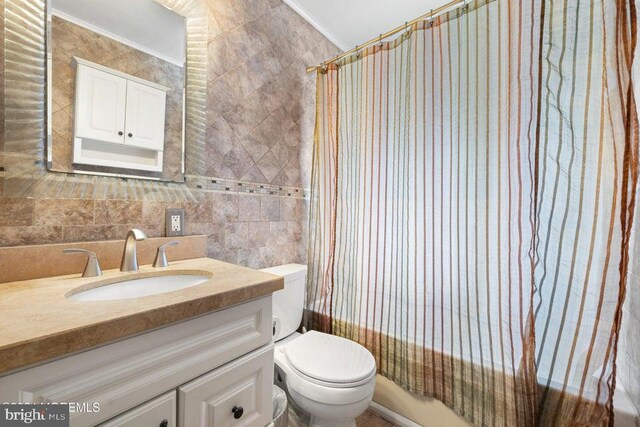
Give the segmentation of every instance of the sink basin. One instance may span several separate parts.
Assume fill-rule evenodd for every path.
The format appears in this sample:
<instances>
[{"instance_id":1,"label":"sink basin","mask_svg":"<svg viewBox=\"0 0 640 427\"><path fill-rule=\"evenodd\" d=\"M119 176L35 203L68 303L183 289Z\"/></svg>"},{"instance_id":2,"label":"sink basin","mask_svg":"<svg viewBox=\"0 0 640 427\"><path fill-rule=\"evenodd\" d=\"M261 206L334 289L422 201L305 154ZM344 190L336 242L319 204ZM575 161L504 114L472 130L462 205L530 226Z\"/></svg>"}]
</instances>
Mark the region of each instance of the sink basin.
<instances>
[{"instance_id":1,"label":"sink basin","mask_svg":"<svg viewBox=\"0 0 640 427\"><path fill-rule=\"evenodd\" d=\"M72 300L83 301L109 301L127 299L166 293L199 285L209 280L210 276L199 274L175 274L167 275L129 279L107 284L76 292L72 292L67 298Z\"/></svg>"}]
</instances>

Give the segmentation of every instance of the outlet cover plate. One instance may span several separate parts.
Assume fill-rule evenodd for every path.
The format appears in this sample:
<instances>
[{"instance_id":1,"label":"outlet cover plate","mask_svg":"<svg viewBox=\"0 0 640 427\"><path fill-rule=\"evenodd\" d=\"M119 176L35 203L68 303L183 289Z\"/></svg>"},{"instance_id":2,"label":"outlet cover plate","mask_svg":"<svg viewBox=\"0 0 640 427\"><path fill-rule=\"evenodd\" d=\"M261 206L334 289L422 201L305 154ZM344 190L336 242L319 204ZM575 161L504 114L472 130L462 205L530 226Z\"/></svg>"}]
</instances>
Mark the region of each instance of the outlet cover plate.
<instances>
[{"instance_id":1,"label":"outlet cover plate","mask_svg":"<svg viewBox=\"0 0 640 427\"><path fill-rule=\"evenodd\" d=\"M184 209L180 208L167 208L165 216L165 233L166 237L183 236L185 233L184 229L185 225L185 213Z\"/></svg>"}]
</instances>

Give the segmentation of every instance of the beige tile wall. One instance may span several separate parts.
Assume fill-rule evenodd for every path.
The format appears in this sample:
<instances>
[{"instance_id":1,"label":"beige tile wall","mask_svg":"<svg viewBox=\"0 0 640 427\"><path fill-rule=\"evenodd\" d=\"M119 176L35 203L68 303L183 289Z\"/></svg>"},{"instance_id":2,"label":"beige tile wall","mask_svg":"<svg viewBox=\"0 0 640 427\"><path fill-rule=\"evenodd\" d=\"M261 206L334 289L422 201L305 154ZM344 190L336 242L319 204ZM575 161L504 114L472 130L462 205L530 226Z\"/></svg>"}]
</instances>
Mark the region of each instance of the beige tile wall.
<instances>
[{"instance_id":1,"label":"beige tile wall","mask_svg":"<svg viewBox=\"0 0 640 427\"><path fill-rule=\"evenodd\" d=\"M228 179L307 187L315 115L315 75L306 75L305 65L315 64L338 53L338 49L280 0L207 0L211 14L209 52L208 113L207 175Z\"/></svg>"},{"instance_id":2,"label":"beige tile wall","mask_svg":"<svg viewBox=\"0 0 640 427\"><path fill-rule=\"evenodd\" d=\"M338 49L280 0L206 0L210 12L209 79L207 86L207 174L212 177L306 188L308 184L314 121L315 78L305 72L305 65L318 63L338 53ZM203 192L196 194L199 202L181 203L186 210L187 233L200 233L208 235L208 254L213 257L253 267L262 267L305 260L306 201L298 198L225 192ZM129 227L137 226L153 237L163 234L164 208L177 205L159 202L77 199L0 199L0 246L121 238Z\"/></svg>"},{"instance_id":3,"label":"beige tile wall","mask_svg":"<svg viewBox=\"0 0 640 427\"><path fill-rule=\"evenodd\" d=\"M55 199L0 199L0 246L10 246L26 244L122 239L129 228L136 227L145 231L149 237L160 237L164 235L164 210L169 207L183 207L186 212L186 233L191 234L205 234L208 238L208 256L256 268L290 262L304 262L303 236L305 200L297 198L247 195L233 193L203 192L201 202L176 203L111 200Z\"/></svg>"}]
</instances>

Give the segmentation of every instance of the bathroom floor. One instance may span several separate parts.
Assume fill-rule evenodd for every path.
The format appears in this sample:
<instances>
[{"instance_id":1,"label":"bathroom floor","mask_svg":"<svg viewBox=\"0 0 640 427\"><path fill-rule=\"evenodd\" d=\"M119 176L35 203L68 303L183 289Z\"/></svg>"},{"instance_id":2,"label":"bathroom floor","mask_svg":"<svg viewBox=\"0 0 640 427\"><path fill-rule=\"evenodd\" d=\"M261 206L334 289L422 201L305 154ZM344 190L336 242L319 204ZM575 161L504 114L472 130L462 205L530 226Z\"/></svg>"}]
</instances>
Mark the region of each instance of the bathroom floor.
<instances>
[{"instance_id":1,"label":"bathroom floor","mask_svg":"<svg viewBox=\"0 0 640 427\"><path fill-rule=\"evenodd\" d=\"M356 422L358 427L392 427L396 425L386 420L371 410L367 410L367 411L357 418Z\"/></svg>"},{"instance_id":2,"label":"bathroom floor","mask_svg":"<svg viewBox=\"0 0 640 427\"><path fill-rule=\"evenodd\" d=\"M356 419L357 427L396 427L396 425L386 420L373 411L372 410L368 410ZM288 404L288 427L308 427L309 423L309 419L300 418L294 409Z\"/></svg>"}]
</instances>

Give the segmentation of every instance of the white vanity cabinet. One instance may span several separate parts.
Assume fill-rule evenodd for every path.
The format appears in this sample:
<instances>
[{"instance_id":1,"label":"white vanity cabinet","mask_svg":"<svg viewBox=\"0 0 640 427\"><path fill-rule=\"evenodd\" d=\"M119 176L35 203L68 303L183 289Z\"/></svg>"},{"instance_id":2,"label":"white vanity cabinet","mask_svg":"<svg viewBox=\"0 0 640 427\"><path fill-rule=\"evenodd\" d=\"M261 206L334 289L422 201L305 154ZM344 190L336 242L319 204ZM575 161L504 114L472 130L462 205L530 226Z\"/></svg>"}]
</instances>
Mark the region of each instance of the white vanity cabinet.
<instances>
[{"instance_id":1,"label":"white vanity cabinet","mask_svg":"<svg viewBox=\"0 0 640 427\"><path fill-rule=\"evenodd\" d=\"M179 412L182 427L229 427L238 425L256 427L263 427L271 421L272 405L272 398L271 394L273 378L273 351L269 347L248 355L212 372L179 387Z\"/></svg>"},{"instance_id":2,"label":"white vanity cabinet","mask_svg":"<svg viewBox=\"0 0 640 427\"><path fill-rule=\"evenodd\" d=\"M76 87L75 91L73 161L76 164L124 168L151 171L162 171L162 162L164 143L166 100L168 88L76 57Z\"/></svg>"},{"instance_id":3,"label":"white vanity cabinet","mask_svg":"<svg viewBox=\"0 0 640 427\"><path fill-rule=\"evenodd\" d=\"M265 426L271 422L273 362L271 295L188 320L107 345L0 377L0 402L41 402L71 403L82 410L70 414L70 426L115 426L184 427ZM94 404L99 404L99 411L94 410Z\"/></svg>"}]
</instances>

